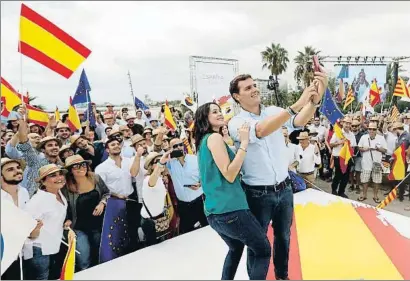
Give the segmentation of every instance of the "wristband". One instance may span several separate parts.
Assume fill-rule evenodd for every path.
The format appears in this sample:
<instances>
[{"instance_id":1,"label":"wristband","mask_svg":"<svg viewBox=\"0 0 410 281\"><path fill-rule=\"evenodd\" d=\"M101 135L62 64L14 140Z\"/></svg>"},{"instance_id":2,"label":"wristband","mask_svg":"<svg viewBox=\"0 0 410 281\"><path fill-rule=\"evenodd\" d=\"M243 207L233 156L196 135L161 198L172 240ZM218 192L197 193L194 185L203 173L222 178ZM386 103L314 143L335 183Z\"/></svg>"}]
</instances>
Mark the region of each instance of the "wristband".
<instances>
[{"instance_id":1,"label":"wristband","mask_svg":"<svg viewBox=\"0 0 410 281\"><path fill-rule=\"evenodd\" d=\"M243 147L239 147L239 150L244 150L242 151L247 152L247 150L242 148Z\"/></svg>"},{"instance_id":2,"label":"wristband","mask_svg":"<svg viewBox=\"0 0 410 281\"><path fill-rule=\"evenodd\" d=\"M289 107L287 107L286 110L287 112L291 117L296 115L296 113Z\"/></svg>"},{"instance_id":3,"label":"wristband","mask_svg":"<svg viewBox=\"0 0 410 281\"><path fill-rule=\"evenodd\" d=\"M322 100L318 101L320 102L318 103L317 104L312 101L314 100L310 100L310 103L316 108L320 107L322 103Z\"/></svg>"}]
</instances>

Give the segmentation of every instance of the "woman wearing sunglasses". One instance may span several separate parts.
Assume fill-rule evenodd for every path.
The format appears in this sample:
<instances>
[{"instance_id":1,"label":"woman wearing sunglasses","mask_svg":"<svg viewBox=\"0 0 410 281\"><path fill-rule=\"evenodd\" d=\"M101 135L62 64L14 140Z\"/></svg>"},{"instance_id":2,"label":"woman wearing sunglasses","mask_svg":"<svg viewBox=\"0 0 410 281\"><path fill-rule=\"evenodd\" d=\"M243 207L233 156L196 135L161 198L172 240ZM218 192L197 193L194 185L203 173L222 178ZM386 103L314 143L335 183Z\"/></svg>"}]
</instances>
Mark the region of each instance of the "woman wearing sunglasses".
<instances>
[{"instance_id":1,"label":"woman wearing sunglasses","mask_svg":"<svg viewBox=\"0 0 410 281\"><path fill-rule=\"evenodd\" d=\"M58 254L60 250L61 240L63 236L63 226L67 211L67 201L61 190L66 183L65 176L66 171L53 164L49 164L40 168L39 173L39 178L35 181L39 183L39 188L26 205L25 209L34 219L42 221L43 226L39 232L35 234L36 238L26 240L23 250L24 260L24 279L29 280L47 280L58 279L61 269L62 264L59 264Z\"/></svg>"},{"instance_id":2,"label":"woman wearing sunglasses","mask_svg":"<svg viewBox=\"0 0 410 281\"><path fill-rule=\"evenodd\" d=\"M254 263L248 266L248 273L251 280L265 280L268 270L271 252L270 244L265 233L257 220L250 211L245 194L241 186L239 175L246 153L249 141L249 126L246 122L239 130L240 146L236 155L232 151L224 141L223 137L219 132L225 123L220 107L215 103L207 103L198 108L195 115L195 137L198 150L198 158L201 182L205 196L205 212L210 226L218 233L228 246L229 250L224 263L222 276L222 280L233 280L243 253L244 246L247 246L254 258Z\"/></svg>"},{"instance_id":3,"label":"woman wearing sunglasses","mask_svg":"<svg viewBox=\"0 0 410 281\"><path fill-rule=\"evenodd\" d=\"M65 167L68 171L67 176L67 185L63 192L67 199L69 204L67 219L65 223L65 227L71 227L75 232L77 236L77 249L81 254L76 256L76 264L77 270L82 270L94 265L98 264L98 259L101 236L103 220L103 215L107 200L109 196L109 191L106 185L99 175L92 173L90 167L91 161L85 160L79 155L74 155L69 157L65 161Z\"/></svg>"},{"instance_id":4,"label":"woman wearing sunglasses","mask_svg":"<svg viewBox=\"0 0 410 281\"><path fill-rule=\"evenodd\" d=\"M147 171L148 176L144 179L142 191L143 201L143 206L141 210L141 226L145 235L146 245L149 246L155 244L170 233L171 230L169 226L173 217L174 213L172 204L163 181L163 177L165 177L165 165L161 164L160 161L165 162L171 152L168 152L163 155L156 152L152 152L146 157L144 167Z\"/></svg>"}]
</instances>

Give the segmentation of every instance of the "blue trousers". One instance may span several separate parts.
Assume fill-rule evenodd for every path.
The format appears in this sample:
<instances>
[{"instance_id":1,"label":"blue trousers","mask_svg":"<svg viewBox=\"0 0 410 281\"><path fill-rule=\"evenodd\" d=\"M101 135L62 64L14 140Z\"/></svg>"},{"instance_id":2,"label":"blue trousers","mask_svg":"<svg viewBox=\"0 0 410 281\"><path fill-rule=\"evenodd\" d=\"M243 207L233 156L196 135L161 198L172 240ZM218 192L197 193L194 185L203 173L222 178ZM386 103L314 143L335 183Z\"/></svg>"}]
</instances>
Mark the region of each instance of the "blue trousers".
<instances>
[{"instance_id":1,"label":"blue trousers","mask_svg":"<svg viewBox=\"0 0 410 281\"><path fill-rule=\"evenodd\" d=\"M276 279L284 279L288 278L288 265L291 228L293 217L293 194L292 187L289 183L283 190L276 192L271 188L254 187L241 183L246 193L248 203L251 211L262 227L264 233L267 233L268 227L271 221L274 232L273 257ZM254 254L249 248L247 264L248 269L253 266L255 259Z\"/></svg>"},{"instance_id":2,"label":"blue trousers","mask_svg":"<svg viewBox=\"0 0 410 281\"><path fill-rule=\"evenodd\" d=\"M217 232L229 247L229 251L225 259L222 276L222 280L233 280L235 276L245 245L247 246L253 257L252 263L248 268L248 275L251 280L265 280L268 271L271 249L269 241L261 226L249 210L240 210L223 214L211 215L207 218L210 226Z\"/></svg>"}]
</instances>

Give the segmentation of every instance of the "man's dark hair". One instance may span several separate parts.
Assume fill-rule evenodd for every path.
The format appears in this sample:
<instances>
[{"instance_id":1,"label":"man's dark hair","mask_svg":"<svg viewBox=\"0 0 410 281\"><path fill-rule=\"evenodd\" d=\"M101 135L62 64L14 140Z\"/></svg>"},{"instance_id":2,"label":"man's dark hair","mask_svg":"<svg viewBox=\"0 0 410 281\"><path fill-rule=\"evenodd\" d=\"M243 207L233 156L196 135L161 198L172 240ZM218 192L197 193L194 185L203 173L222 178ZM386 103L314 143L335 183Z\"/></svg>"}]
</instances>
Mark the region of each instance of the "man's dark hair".
<instances>
[{"instance_id":1,"label":"man's dark hair","mask_svg":"<svg viewBox=\"0 0 410 281\"><path fill-rule=\"evenodd\" d=\"M239 82L244 81L250 78L252 79L252 76L248 74L243 74L236 76L230 83L229 91L233 99L237 102L239 102L232 96L236 93L239 93L239 88L238 86Z\"/></svg>"}]
</instances>

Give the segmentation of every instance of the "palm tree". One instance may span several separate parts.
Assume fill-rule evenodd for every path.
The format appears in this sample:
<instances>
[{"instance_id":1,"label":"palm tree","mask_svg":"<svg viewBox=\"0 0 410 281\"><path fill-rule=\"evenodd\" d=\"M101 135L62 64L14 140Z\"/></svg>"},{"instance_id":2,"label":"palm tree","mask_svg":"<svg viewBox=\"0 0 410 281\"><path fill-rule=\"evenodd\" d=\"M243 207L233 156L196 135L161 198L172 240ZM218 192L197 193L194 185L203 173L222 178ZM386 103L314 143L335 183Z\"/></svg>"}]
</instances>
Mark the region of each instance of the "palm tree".
<instances>
[{"instance_id":1,"label":"palm tree","mask_svg":"<svg viewBox=\"0 0 410 281\"><path fill-rule=\"evenodd\" d=\"M313 63L312 56L316 55L318 56L320 52L311 46L305 46L304 51L305 52L298 51L299 54L297 56L294 60L294 61L297 65L295 70L294 73L294 77L299 86L302 82L304 87L307 87L313 79ZM318 57L319 61L320 64L323 65L320 62L323 58L322 57Z\"/></svg>"},{"instance_id":2,"label":"palm tree","mask_svg":"<svg viewBox=\"0 0 410 281\"><path fill-rule=\"evenodd\" d=\"M289 62L287 50L283 48L280 44L276 44L272 43L271 46L266 47L266 50L261 52L262 60L263 64L261 69L268 69L273 77L274 76L276 81L278 81L278 76L285 72L287 68L287 63ZM279 101L278 92L279 91L275 90L275 96L278 107L279 105Z\"/></svg>"}]
</instances>

